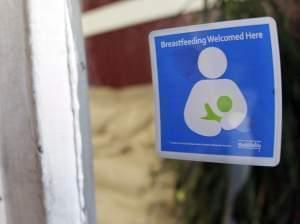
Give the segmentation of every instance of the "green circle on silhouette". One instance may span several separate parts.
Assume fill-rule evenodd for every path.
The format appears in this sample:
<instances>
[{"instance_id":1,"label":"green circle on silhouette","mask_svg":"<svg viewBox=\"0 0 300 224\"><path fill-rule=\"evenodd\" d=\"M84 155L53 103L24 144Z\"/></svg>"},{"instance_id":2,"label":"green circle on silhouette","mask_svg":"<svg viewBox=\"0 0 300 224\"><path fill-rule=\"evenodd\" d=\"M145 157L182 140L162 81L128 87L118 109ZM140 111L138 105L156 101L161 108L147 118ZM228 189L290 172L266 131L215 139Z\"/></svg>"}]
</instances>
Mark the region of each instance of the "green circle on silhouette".
<instances>
[{"instance_id":1,"label":"green circle on silhouette","mask_svg":"<svg viewBox=\"0 0 300 224\"><path fill-rule=\"evenodd\" d=\"M229 112L232 108L232 99L230 97L226 96L222 96L218 98L218 102L217 103L218 109L222 112Z\"/></svg>"}]
</instances>

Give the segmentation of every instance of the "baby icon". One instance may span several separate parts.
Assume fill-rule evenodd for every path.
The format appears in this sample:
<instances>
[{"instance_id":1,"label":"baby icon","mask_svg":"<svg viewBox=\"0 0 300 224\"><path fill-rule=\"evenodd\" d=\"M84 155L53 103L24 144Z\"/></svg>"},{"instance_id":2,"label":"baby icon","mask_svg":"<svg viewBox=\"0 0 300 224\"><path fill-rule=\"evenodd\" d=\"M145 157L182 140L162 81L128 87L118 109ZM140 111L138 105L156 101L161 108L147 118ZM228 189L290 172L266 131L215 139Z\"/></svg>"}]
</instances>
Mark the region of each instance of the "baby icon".
<instances>
[{"instance_id":1,"label":"baby icon","mask_svg":"<svg viewBox=\"0 0 300 224\"><path fill-rule=\"evenodd\" d=\"M198 66L200 73L208 79L206 80L202 80L196 83L192 89L186 104L184 112L184 118L187 125L192 131L200 135L207 136L217 136L223 130L232 130L237 128L243 121L246 117L247 113L247 106L245 98L236 83L228 79L218 79L225 73L228 64L226 55L221 49L214 47L210 47L203 50L200 54L198 60Z\"/></svg>"}]
</instances>

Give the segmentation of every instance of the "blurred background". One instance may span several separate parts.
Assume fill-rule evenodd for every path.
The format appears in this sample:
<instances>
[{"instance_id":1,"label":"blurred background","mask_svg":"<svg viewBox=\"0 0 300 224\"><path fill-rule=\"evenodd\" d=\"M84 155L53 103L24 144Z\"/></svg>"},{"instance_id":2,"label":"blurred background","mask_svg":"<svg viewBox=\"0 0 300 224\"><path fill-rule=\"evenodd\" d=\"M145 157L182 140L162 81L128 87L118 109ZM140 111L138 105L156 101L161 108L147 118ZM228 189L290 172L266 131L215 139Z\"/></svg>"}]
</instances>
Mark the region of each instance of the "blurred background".
<instances>
[{"instance_id":1,"label":"blurred background","mask_svg":"<svg viewBox=\"0 0 300 224\"><path fill-rule=\"evenodd\" d=\"M96 184L98 223L105 224L192 224L231 223L253 224L300 223L300 148L299 116L300 112L300 3L296 0L82 0L83 13L82 20L86 44L90 89L90 97L93 137ZM149 32L157 29L234 19L259 17L262 16L273 16L278 23L282 64L283 86L283 120L282 160L277 168L268 168L211 164L177 161L163 161L156 155L155 148L152 87L148 39Z\"/></svg>"}]
</instances>

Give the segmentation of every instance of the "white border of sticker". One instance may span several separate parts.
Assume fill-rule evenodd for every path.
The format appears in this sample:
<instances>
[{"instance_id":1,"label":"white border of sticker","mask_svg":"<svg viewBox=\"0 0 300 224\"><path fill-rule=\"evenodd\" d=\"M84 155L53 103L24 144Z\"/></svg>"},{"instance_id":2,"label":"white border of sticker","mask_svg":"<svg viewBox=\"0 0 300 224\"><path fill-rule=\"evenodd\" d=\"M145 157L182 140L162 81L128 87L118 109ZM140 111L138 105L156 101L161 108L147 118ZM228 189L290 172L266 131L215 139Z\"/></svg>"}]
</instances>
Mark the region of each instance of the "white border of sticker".
<instances>
[{"instance_id":1,"label":"white border of sticker","mask_svg":"<svg viewBox=\"0 0 300 224\"><path fill-rule=\"evenodd\" d=\"M161 157L165 158L183 160L188 160L206 162L210 162L232 164L250 165L259 166L267 166L274 167L278 165L280 161L282 128L282 97L281 74L281 68L279 46L278 34L276 21L271 17L263 17L259 18L236 20L198 25L166 29L154 31L149 34L150 51L153 83L154 87L155 107L156 138L156 147L157 151ZM175 34L226 28L256 25L260 25L263 24L268 24L270 28L273 61L274 79L275 103L275 113L274 148L273 150L274 154L272 158L239 156L230 156L201 154L177 152L172 152L162 151L161 140L161 133L160 126L161 128L160 111L160 96L158 80L157 58L155 46L155 37Z\"/></svg>"}]
</instances>

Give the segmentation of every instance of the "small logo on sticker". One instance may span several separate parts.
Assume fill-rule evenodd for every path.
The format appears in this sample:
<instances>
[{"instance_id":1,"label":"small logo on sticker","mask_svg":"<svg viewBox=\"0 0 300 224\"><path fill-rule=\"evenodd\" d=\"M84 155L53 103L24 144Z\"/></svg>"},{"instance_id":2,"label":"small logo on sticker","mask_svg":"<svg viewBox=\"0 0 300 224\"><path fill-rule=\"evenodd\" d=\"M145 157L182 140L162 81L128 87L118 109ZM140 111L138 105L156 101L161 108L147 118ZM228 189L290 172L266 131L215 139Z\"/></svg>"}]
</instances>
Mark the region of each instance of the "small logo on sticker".
<instances>
[{"instance_id":1,"label":"small logo on sticker","mask_svg":"<svg viewBox=\"0 0 300 224\"><path fill-rule=\"evenodd\" d=\"M245 149L256 150L260 151L262 146L261 143L261 141L251 140L240 140L238 143L238 148L241 149Z\"/></svg>"}]
</instances>

